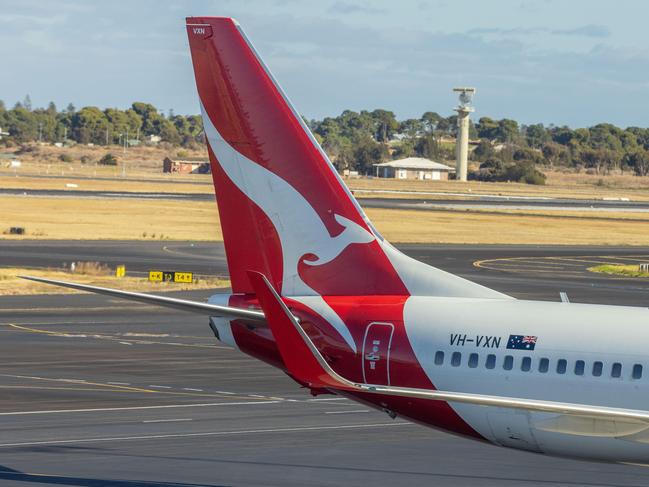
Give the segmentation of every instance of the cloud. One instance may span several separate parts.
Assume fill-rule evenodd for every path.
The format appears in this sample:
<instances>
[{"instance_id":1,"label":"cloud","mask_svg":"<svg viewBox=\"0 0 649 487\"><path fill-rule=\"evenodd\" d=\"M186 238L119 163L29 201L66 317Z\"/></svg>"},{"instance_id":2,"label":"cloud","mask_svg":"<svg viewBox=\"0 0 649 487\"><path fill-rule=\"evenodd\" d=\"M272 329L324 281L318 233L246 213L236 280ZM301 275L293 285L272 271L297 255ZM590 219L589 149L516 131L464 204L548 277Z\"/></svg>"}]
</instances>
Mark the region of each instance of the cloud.
<instances>
[{"instance_id":1,"label":"cloud","mask_svg":"<svg viewBox=\"0 0 649 487\"><path fill-rule=\"evenodd\" d=\"M610 31L606 26L590 24L570 29L553 29L545 27L513 28L509 29L495 28L477 28L469 30L468 33L472 35L489 35L512 36L526 36L543 34L550 35L576 36L594 38L605 38L610 37Z\"/></svg>"},{"instance_id":2,"label":"cloud","mask_svg":"<svg viewBox=\"0 0 649 487\"><path fill-rule=\"evenodd\" d=\"M328 12L334 14L354 14L358 13L363 14L376 14L385 13L385 9L378 8L364 4L365 5L358 4L354 4L342 1L337 1L329 7Z\"/></svg>"},{"instance_id":3,"label":"cloud","mask_svg":"<svg viewBox=\"0 0 649 487\"><path fill-rule=\"evenodd\" d=\"M45 16L27 15L12 13L10 14L0 14L0 23L13 24L26 24L46 26L57 24L64 22L68 16L59 14L55 15Z\"/></svg>"},{"instance_id":4,"label":"cloud","mask_svg":"<svg viewBox=\"0 0 649 487\"><path fill-rule=\"evenodd\" d=\"M610 31L606 26L590 24L572 29L557 29L549 31L554 34L573 36L580 36L596 38L607 38L611 35Z\"/></svg>"}]
</instances>

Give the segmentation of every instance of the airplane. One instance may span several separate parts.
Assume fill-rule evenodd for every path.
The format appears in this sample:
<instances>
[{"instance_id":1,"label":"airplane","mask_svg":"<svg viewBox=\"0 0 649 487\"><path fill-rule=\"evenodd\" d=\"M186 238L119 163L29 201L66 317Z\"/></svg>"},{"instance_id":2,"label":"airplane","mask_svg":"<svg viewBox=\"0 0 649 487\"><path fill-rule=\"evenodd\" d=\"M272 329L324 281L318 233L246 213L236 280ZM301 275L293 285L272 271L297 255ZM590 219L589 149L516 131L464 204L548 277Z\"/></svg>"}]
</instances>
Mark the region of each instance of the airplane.
<instances>
[{"instance_id":1,"label":"airplane","mask_svg":"<svg viewBox=\"0 0 649 487\"><path fill-rule=\"evenodd\" d=\"M338 394L410 421L499 446L564 457L639 464L649 464L649 392L645 343L649 343L649 308L520 300L412 259L387 242L373 226L237 22L227 17L188 17L186 24L231 281L231 293L211 295L207 303L26 276L30 280L203 314L219 341L280 369L314 394Z\"/></svg>"}]
</instances>

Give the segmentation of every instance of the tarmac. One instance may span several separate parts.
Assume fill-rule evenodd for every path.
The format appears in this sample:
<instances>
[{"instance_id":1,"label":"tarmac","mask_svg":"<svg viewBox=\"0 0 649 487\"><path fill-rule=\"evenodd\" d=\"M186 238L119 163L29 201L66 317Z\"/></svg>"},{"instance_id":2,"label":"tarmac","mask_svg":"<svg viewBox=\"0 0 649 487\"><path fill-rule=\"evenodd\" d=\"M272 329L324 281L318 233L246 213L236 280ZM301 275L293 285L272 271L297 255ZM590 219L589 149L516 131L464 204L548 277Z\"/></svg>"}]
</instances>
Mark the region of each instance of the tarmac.
<instances>
[{"instance_id":1,"label":"tarmac","mask_svg":"<svg viewBox=\"0 0 649 487\"><path fill-rule=\"evenodd\" d=\"M471 441L400 420L337 396L311 396L281 372L216 342L203 317L94 295L0 296L0 486L38 485L108 487L173 486L428 486L646 486L649 482L649 468L575 461L509 450ZM410 255L519 298L558 300L560 291L566 291L572 301L647 306L649 302L649 280L619 279L593 274L586 269L595 262L649 262L649 248L409 245L400 247ZM95 260L140 272L153 268L221 274L227 271L221 243L14 241L0 241L0 266L56 267L72 261ZM211 291L175 293L193 299L205 299Z\"/></svg>"}]
</instances>

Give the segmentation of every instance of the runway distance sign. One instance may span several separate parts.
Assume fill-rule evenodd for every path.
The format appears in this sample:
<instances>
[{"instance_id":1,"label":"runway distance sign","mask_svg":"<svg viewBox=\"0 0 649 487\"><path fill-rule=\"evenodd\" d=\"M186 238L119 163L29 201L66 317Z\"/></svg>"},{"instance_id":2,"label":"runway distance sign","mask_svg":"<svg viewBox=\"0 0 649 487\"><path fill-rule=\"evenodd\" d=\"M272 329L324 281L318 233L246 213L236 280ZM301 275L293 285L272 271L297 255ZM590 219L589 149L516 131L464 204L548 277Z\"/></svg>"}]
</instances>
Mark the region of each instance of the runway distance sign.
<instances>
[{"instance_id":1,"label":"runway distance sign","mask_svg":"<svg viewBox=\"0 0 649 487\"><path fill-rule=\"evenodd\" d=\"M165 282L188 283L193 283L193 273L189 272L163 271L149 271L149 281L156 282Z\"/></svg>"}]
</instances>

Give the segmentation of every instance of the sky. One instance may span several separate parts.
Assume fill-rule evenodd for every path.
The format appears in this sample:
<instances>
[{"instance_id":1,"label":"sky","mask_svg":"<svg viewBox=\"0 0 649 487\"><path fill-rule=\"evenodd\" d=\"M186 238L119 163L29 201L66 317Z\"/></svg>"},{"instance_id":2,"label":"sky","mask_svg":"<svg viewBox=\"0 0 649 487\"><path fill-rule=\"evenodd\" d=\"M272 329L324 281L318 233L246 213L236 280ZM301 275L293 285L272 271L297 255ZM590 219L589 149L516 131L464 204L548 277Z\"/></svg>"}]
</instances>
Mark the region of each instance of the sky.
<instances>
[{"instance_id":1,"label":"sky","mask_svg":"<svg viewBox=\"0 0 649 487\"><path fill-rule=\"evenodd\" d=\"M235 16L299 112L311 119L337 115L346 109L356 110L382 108L394 111L399 119L417 117L429 110L448 116L458 101L451 88L460 85L476 86L475 117L512 118L522 123L539 123L583 127L606 121L621 126L649 126L649 2L642 0L497 0L317 0L0 0L0 98L9 107L29 94L34 107L54 101L61 109L71 102L76 106L127 107L134 101L150 102L165 112L197 114L199 109L183 19L191 15Z\"/></svg>"}]
</instances>

